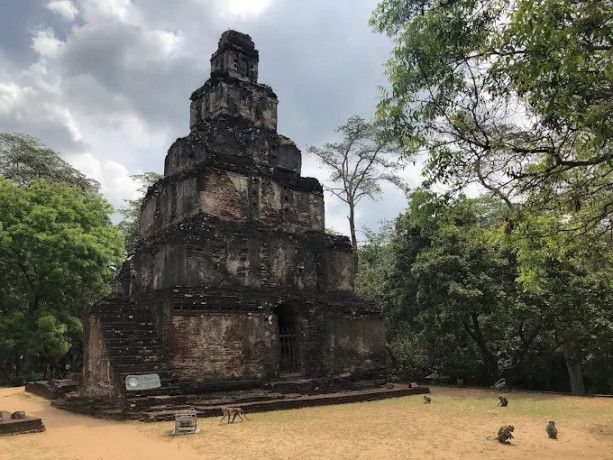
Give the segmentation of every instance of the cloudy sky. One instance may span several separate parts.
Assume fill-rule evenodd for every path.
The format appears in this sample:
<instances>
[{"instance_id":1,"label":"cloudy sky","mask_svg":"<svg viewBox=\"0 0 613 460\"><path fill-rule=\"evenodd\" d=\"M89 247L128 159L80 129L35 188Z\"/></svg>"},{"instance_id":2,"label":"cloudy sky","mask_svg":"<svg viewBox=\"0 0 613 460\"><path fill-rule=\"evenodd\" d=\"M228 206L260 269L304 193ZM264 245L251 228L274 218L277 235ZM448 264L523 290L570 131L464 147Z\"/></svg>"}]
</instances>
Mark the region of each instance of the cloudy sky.
<instances>
[{"instance_id":1,"label":"cloudy sky","mask_svg":"<svg viewBox=\"0 0 613 460\"><path fill-rule=\"evenodd\" d=\"M371 31L367 22L377 0L0 0L0 131L19 132L35 136L58 152L81 171L102 183L102 192L116 208L136 196L136 185L129 176L146 171L162 172L165 153L175 138L188 135L189 95L209 77L211 56L223 31L231 28L250 34L260 52L259 80L272 86L279 98L279 132L292 138L303 152L303 176L315 176L325 183L328 176L306 152L307 146L335 140L334 127L344 123L353 113L372 119L379 94L378 85L384 84L383 63L391 52L390 40ZM357 216L359 227L377 228L379 220L393 218L407 206L403 195L389 186L379 201L361 203ZM327 195L326 200L327 226L348 234L345 204ZM412 187L419 182L417 170L409 165L404 174Z\"/></svg>"}]
</instances>

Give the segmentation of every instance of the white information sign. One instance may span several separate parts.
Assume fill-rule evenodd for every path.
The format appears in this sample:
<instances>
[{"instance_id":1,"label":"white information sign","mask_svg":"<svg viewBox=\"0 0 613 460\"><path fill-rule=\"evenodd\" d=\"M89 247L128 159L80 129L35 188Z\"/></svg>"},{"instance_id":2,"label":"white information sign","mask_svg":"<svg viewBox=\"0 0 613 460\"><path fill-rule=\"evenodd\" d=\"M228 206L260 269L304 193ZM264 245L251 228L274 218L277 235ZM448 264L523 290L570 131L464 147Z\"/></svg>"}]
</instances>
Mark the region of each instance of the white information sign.
<instances>
[{"instance_id":1,"label":"white information sign","mask_svg":"<svg viewBox=\"0 0 613 460\"><path fill-rule=\"evenodd\" d=\"M160 378L158 374L136 374L126 376L125 381L125 386L127 391L145 390L157 388L161 386Z\"/></svg>"}]
</instances>

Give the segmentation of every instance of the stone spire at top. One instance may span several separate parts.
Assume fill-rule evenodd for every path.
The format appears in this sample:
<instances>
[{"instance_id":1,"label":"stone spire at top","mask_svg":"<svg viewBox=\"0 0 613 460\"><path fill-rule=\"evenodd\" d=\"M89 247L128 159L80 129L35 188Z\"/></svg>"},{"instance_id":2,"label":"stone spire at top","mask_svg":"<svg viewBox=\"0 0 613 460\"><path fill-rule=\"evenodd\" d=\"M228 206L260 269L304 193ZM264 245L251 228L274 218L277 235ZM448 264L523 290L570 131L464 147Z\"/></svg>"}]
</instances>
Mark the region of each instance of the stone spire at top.
<instances>
[{"instance_id":1,"label":"stone spire at top","mask_svg":"<svg viewBox=\"0 0 613 460\"><path fill-rule=\"evenodd\" d=\"M225 75L246 81L257 82L258 72L259 53L255 48L254 43L249 35L232 30L227 30L222 35L219 41L217 51L211 56L211 77L216 74Z\"/></svg>"},{"instance_id":2,"label":"stone spire at top","mask_svg":"<svg viewBox=\"0 0 613 460\"><path fill-rule=\"evenodd\" d=\"M218 47L211 57L211 74L209 79L191 95L190 116L190 130L209 130L212 123L221 121L226 122L231 119L246 122L253 128L264 128L277 131L277 97L270 87L257 82L259 55L250 36L233 30L228 30L222 34Z\"/></svg>"}]
</instances>

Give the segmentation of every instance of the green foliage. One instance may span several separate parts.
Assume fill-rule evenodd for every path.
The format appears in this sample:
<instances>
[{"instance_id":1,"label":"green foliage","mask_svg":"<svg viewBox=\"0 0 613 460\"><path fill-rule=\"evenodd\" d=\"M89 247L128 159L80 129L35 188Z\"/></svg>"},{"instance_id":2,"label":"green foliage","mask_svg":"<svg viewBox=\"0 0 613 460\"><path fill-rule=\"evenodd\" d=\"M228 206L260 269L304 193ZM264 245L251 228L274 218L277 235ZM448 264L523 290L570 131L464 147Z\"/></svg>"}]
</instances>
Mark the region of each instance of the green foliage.
<instances>
[{"instance_id":1,"label":"green foliage","mask_svg":"<svg viewBox=\"0 0 613 460\"><path fill-rule=\"evenodd\" d=\"M483 358L487 356L477 334L462 323L462 315L475 313L489 351L497 357L497 367L530 374L562 354L574 392L583 392L582 367L606 362L611 355L611 284L611 246L605 240L613 229L613 145L611 141L613 114L613 4L607 0L497 0L383 0L372 14L371 25L394 39L395 47L387 68L390 87L385 90L377 113L387 136L402 140L408 158L426 152L425 184L442 183L455 192L477 182L508 209L491 208L486 215L476 209L477 222L464 227L437 217L434 233L427 231L430 247L416 255L409 251L403 270L411 270L411 282L405 280L396 310L414 312L429 296L431 304L426 309L441 336L446 334L438 312L444 311L473 338ZM431 326L425 321L416 320L422 328ZM428 291L423 288L428 280L434 280ZM487 306L477 301L490 296ZM458 317L459 304L466 306Z\"/></svg>"},{"instance_id":2,"label":"green foliage","mask_svg":"<svg viewBox=\"0 0 613 460\"><path fill-rule=\"evenodd\" d=\"M38 139L25 135L13 133L0 133L0 176L18 185L24 186L35 180L43 179L52 182L62 182L86 192L98 193L99 184L85 176L60 158L58 154L48 147L40 143Z\"/></svg>"},{"instance_id":3,"label":"green foliage","mask_svg":"<svg viewBox=\"0 0 613 460\"><path fill-rule=\"evenodd\" d=\"M31 180L26 187L0 177L0 283L3 287L0 296L0 367L13 369L18 374L26 359L46 359L50 363L55 362L66 353L71 344L80 339L81 327L80 318L82 309L109 291L109 283L123 254L123 240L109 218L113 208L96 193L85 192L61 182L54 183L42 180Z\"/></svg>"},{"instance_id":4,"label":"green foliage","mask_svg":"<svg viewBox=\"0 0 613 460\"><path fill-rule=\"evenodd\" d=\"M359 296L376 300L382 300L386 298L386 279L391 269L391 265L393 258L392 247L390 243L390 239L392 235L392 228L387 224L378 232L373 232L367 229L365 232L365 242L358 247L358 271L356 277L356 292Z\"/></svg>"},{"instance_id":5,"label":"green foliage","mask_svg":"<svg viewBox=\"0 0 613 460\"><path fill-rule=\"evenodd\" d=\"M513 14L511 20L497 39L496 43L506 56L498 62L495 70L507 75L513 90L526 99L535 112L542 116L543 121L556 129L574 128L589 133L597 146L606 145L605 150L610 150L613 133L613 66L613 3L608 1L542 0L534 1L520 0L513 4Z\"/></svg>"},{"instance_id":6,"label":"green foliage","mask_svg":"<svg viewBox=\"0 0 613 460\"><path fill-rule=\"evenodd\" d=\"M510 243L515 246L522 271L518 279L525 290L539 296L546 308L545 312L550 321L549 329L556 343L562 347L568 364L575 363L578 392L583 392L579 364L588 364L594 361L607 362L606 358L611 356L613 336L613 252L610 243L599 237L566 239L559 230L561 217L554 214L541 214L527 217L522 224L521 231L514 234ZM597 371L596 376L603 373Z\"/></svg>"},{"instance_id":7,"label":"green foliage","mask_svg":"<svg viewBox=\"0 0 613 460\"><path fill-rule=\"evenodd\" d=\"M133 200L125 200L126 206L118 211L123 217L122 221L118 224L118 228L125 240L126 252L129 254L133 254L140 238L139 234L138 223L143 200L149 187L159 180L164 176L155 172L146 172L146 173L130 176L137 181L140 185L138 190L141 196L137 199Z\"/></svg>"},{"instance_id":8,"label":"green foliage","mask_svg":"<svg viewBox=\"0 0 613 460\"><path fill-rule=\"evenodd\" d=\"M515 383L550 389L551 382L560 378L565 362L573 391L582 392L582 368L586 369L586 380L591 391L612 391L613 371L607 360L611 357L613 336L613 251L606 241L596 237L576 239L573 247L559 230L560 216L544 214L522 216L522 223L509 233L509 212L501 202L490 197L473 199L438 196L428 191L418 190L412 194L408 211L397 218L394 229L379 235L372 235L360 250L362 270L357 279L357 293L383 302L388 345L400 369L411 375L425 374L433 370L474 383L490 384L499 376L504 376Z\"/></svg>"},{"instance_id":9,"label":"green foliage","mask_svg":"<svg viewBox=\"0 0 613 460\"><path fill-rule=\"evenodd\" d=\"M379 109L379 118L389 136L402 140L408 157L427 152L425 173L429 183L440 182L459 190L476 182L513 208L521 201L537 212L554 208L576 211L576 218L562 229L580 228L587 233L595 227L605 230L612 225L613 195L610 178L613 173L613 136L613 83L613 4L608 0L499 0L383 0L373 13L371 24L377 31L386 33L394 39L395 47L387 66L390 89L384 90Z\"/></svg>"}]
</instances>

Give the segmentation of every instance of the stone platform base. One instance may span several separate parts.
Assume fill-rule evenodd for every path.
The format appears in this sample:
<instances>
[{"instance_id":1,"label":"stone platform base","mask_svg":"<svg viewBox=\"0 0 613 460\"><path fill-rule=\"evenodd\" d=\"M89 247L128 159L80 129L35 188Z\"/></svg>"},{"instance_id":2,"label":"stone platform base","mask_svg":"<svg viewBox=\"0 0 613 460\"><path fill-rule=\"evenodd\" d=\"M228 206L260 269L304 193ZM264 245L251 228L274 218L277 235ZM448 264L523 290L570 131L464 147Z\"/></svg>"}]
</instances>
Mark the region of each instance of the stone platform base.
<instances>
[{"instance_id":1,"label":"stone platform base","mask_svg":"<svg viewBox=\"0 0 613 460\"><path fill-rule=\"evenodd\" d=\"M26 415L26 418L11 420L11 412L2 411L3 421L0 421L0 436L40 432L45 431L45 428L40 418L33 417Z\"/></svg>"},{"instance_id":2,"label":"stone platform base","mask_svg":"<svg viewBox=\"0 0 613 460\"><path fill-rule=\"evenodd\" d=\"M63 379L60 380L28 382L25 386L25 391L42 397L46 399L53 400L61 397L70 392L77 391L80 384L71 379Z\"/></svg>"},{"instance_id":3,"label":"stone platform base","mask_svg":"<svg viewBox=\"0 0 613 460\"><path fill-rule=\"evenodd\" d=\"M391 384L381 380L366 380L350 381L346 379L332 378L311 379L310 378L284 378L256 387L235 385L231 388L217 388L214 384L206 388L166 392L164 388L159 388L148 394L127 394L122 406L117 406L117 401L82 397L77 393L70 393L61 398L52 401L52 405L58 408L90 416L120 420L130 419L145 421L173 420L176 412L188 409L196 410L199 417L221 417L221 406L241 406L248 413L376 400L418 394L430 393L428 387L409 388L406 383Z\"/></svg>"},{"instance_id":4,"label":"stone platform base","mask_svg":"<svg viewBox=\"0 0 613 460\"><path fill-rule=\"evenodd\" d=\"M221 417L221 406L240 406L248 414L253 413L327 405L371 401L404 396L429 393L429 387L408 388L406 384L389 384L382 388L374 388L351 391L328 393L311 395L297 394L270 394L267 399L263 394L258 401L252 399L257 396L245 394L241 397L229 398L223 401L217 400L209 400L193 401L193 404L181 406L160 406L141 412L141 421L149 422L174 420L174 415L177 411L189 408L197 412L198 417Z\"/></svg>"}]
</instances>

